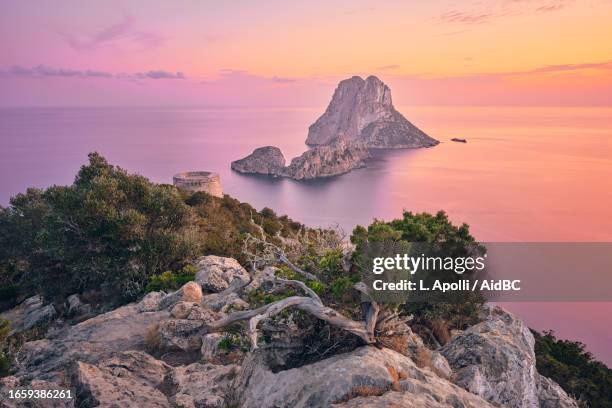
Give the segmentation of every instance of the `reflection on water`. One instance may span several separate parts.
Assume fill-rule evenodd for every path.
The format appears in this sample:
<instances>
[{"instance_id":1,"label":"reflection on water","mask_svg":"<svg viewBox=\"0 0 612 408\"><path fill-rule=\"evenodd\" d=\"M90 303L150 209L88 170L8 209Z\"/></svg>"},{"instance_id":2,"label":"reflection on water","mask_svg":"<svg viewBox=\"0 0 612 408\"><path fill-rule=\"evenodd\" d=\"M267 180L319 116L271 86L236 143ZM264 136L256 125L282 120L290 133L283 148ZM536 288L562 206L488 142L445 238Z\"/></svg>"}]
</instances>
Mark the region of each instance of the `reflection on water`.
<instances>
[{"instance_id":1,"label":"reflection on water","mask_svg":"<svg viewBox=\"0 0 612 408\"><path fill-rule=\"evenodd\" d=\"M30 186L44 187L53 184L69 184L89 151L97 150L112 162L157 181L169 183L173 174L185 170L211 170L220 173L225 192L258 208L266 206L310 225L329 225L338 222L348 233L357 224L366 224L374 218L387 219L400 216L403 209L414 211L446 210L455 222L468 222L478 240L486 241L612 241L612 187L612 108L422 108L408 107L399 111L443 144L429 149L376 152L368 167L339 177L307 182L240 175L230 170L229 163L250 153L254 148L265 145L279 145L288 160L302 152L308 126L321 112L317 109L181 109L143 108L115 109L0 109L0 203L5 205L10 197ZM581 339L602 356L612 331L591 321L580 323L582 333L560 329L559 334ZM531 306L528 312L537 326L543 320ZM467 138L468 144L449 142L452 137ZM612 362L612 351L606 351L604 357ZM554 320L548 313L548 328Z\"/></svg>"}]
</instances>

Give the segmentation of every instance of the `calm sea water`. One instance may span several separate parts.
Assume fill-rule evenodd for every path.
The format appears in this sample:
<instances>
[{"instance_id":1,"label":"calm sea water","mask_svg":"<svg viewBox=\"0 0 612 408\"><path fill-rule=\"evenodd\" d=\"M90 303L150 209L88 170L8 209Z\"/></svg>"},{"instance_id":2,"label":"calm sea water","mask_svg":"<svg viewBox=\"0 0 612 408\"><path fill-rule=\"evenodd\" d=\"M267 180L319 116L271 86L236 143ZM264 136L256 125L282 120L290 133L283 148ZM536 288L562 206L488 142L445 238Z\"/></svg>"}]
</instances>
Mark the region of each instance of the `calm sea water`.
<instances>
[{"instance_id":1,"label":"calm sea water","mask_svg":"<svg viewBox=\"0 0 612 408\"><path fill-rule=\"evenodd\" d=\"M10 197L29 186L44 187L54 184L69 184L89 151L99 151L111 162L158 182L170 183L174 173L186 170L210 170L220 173L225 192L258 208L267 206L309 225L329 225L337 223L349 233L356 224L366 224L374 218L388 219L400 216L403 209L418 211L446 210L455 222L467 222L480 241L612 241L612 108L474 108L406 107L398 109L425 131L444 143L430 149L378 152L368 168L326 180L306 182L239 175L230 170L229 163L263 145L278 145L288 159L302 152L308 126L322 112L318 109L239 109L103 108L0 109L0 204L6 205ZM537 329L554 328L560 336L582 340L601 358L612 364L612 304L522 304L508 305ZM452 137L468 138L468 144L449 142Z\"/></svg>"}]
</instances>

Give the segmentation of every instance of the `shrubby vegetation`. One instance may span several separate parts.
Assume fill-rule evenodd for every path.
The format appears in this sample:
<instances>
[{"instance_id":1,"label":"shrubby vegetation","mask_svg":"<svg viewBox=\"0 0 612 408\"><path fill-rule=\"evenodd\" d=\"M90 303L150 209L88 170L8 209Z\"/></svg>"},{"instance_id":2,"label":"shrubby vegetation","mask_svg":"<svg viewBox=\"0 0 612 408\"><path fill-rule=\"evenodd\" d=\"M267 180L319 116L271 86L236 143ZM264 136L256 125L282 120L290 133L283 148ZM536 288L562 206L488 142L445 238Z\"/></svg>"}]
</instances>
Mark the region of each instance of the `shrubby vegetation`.
<instances>
[{"instance_id":1,"label":"shrubby vegetation","mask_svg":"<svg viewBox=\"0 0 612 408\"><path fill-rule=\"evenodd\" d=\"M173 186L156 184L139 175L129 174L124 170L110 164L98 153L90 153L88 164L82 167L71 186L53 186L45 190L31 189L12 198L8 207L0 208L0 307L9 307L31 295L42 292L47 299L60 301L72 293L97 292L118 303L133 299L149 288L173 288L188 276L179 270L195 257L205 254L231 256L241 260L241 247L244 234L258 232L259 228L251 220L263 226L264 234L272 238L303 227L286 217L277 217L270 208L258 212L249 205L226 196L220 199L204 193L193 194L179 191Z\"/></svg>"},{"instance_id":2,"label":"shrubby vegetation","mask_svg":"<svg viewBox=\"0 0 612 408\"><path fill-rule=\"evenodd\" d=\"M468 224L457 226L452 224L443 210L434 215L427 213L415 213L404 211L402 218L387 222L376 220L366 228L359 226L355 228L350 240L356 247L352 260L358 265L363 265L364 269L369 269L367 248L376 245L380 248L387 246L393 248L409 248L416 243L426 244L419 247L418 253L428 250L427 256L447 256L460 257L471 256L484 250L470 233ZM431 294L414 302L410 301L402 305L403 312L414 315L411 325L425 340L445 344L450 338L450 329L464 329L478 321L478 311L484 300L478 292L456 293L453 300L448 293L440 299ZM466 277L444 272L444 279L462 279Z\"/></svg>"},{"instance_id":3,"label":"shrubby vegetation","mask_svg":"<svg viewBox=\"0 0 612 408\"><path fill-rule=\"evenodd\" d=\"M580 342L557 339L552 331L541 333L533 331L536 341L535 349L536 357L536 366L539 373L555 381L568 393L581 402L583 407L602 408L612 407L612 370L599 361L594 360L593 356L585 350L585 345Z\"/></svg>"}]
</instances>

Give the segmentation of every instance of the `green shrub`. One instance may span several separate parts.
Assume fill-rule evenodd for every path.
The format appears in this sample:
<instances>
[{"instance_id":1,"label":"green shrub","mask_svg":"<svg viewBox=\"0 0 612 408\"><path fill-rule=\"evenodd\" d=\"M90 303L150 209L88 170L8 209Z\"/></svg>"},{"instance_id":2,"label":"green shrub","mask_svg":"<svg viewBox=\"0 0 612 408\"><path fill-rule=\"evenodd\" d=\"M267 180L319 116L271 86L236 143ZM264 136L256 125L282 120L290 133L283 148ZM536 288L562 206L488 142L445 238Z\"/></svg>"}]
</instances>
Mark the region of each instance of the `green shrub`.
<instances>
[{"instance_id":1,"label":"green shrub","mask_svg":"<svg viewBox=\"0 0 612 408\"><path fill-rule=\"evenodd\" d=\"M541 333L533 331L535 339L536 368L540 374L555 381L568 393L580 401L582 406L591 408L612 408L612 371L602 363L595 360L591 354L585 350L585 345L579 342L557 339L552 331Z\"/></svg>"},{"instance_id":2,"label":"green shrub","mask_svg":"<svg viewBox=\"0 0 612 408\"><path fill-rule=\"evenodd\" d=\"M192 265L187 265L175 273L170 271L166 271L159 275L152 276L145 289L145 292L158 291L166 291L178 289L186 283L194 280L197 269Z\"/></svg>"},{"instance_id":3,"label":"green shrub","mask_svg":"<svg viewBox=\"0 0 612 408\"><path fill-rule=\"evenodd\" d=\"M350 291L355 282L351 278L347 276L343 276L333 280L330 286L331 287L331 291L333 295L336 300L341 301L346 293Z\"/></svg>"}]
</instances>

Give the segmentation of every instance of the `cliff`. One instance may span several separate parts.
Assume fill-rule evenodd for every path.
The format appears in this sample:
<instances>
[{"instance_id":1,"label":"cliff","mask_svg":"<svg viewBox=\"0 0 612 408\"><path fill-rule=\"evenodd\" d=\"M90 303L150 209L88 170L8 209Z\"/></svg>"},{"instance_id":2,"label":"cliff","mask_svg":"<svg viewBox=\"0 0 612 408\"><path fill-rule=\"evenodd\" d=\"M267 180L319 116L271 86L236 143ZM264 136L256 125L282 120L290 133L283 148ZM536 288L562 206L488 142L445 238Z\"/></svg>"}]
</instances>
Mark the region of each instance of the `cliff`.
<instances>
[{"instance_id":1,"label":"cliff","mask_svg":"<svg viewBox=\"0 0 612 408\"><path fill-rule=\"evenodd\" d=\"M316 147L305 152L301 155L292 159L288 166L284 166L285 160L279 148L269 146L256 149L249 156L231 163L231 168L236 171L248 174L260 174L291 178L297 180L304 180L329 177L346 173L354 169L365 166L365 160L370 157L368 150L363 143L355 141L348 141L344 139L336 139L329 144Z\"/></svg>"},{"instance_id":2,"label":"cliff","mask_svg":"<svg viewBox=\"0 0 612 408\"><path fill-rule=\"evenodd\" d=\"M369 76L365 81L358 75L340 82L334 93L331 101L323 115L317 119L315 123L310 126L306 144L311 146L324 145L339 137L363 142L369 148L415 148L436 146L439 142L426 134L406 119L393 107L390 88L375 76Z\"/></svg>"}]
</instances>

